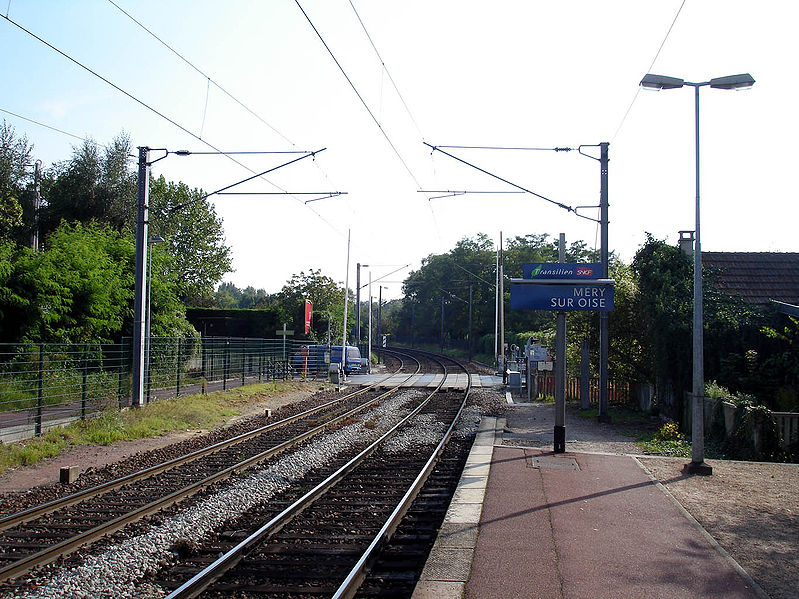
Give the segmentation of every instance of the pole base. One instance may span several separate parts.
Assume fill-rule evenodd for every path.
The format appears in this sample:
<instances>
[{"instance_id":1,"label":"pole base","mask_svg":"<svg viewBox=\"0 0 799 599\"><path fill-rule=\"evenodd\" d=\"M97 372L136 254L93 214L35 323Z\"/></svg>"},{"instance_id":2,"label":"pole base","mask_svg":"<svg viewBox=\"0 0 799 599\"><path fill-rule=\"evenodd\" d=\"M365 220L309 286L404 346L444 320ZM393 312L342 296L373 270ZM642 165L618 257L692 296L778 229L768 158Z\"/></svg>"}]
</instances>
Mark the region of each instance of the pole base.
<instances>
[{"instance_id":1,"label":"pole base","mask_svg":"<svg viewBox=\"0 0 799 599\"><path fill-rule=\"evenodd\" d=\"M555 425L554 428L554 453L563 453L566 451L565 438L565 426L559 426Z\"/></svg>"},{"instance_id":2,"label":"pole base","mask_svg":"<svg viewBox=\"0 0 799 599\"><path fill-rule=\"evenodd\" d=\"M708 476L712 475L712 467L704 462L693 462L693 461L684 465L682 472L686 475L695 475Z\"/></svg>"},{"instance_id":3,"label":"pole base","mask_svg":"<svg viewBox=\"0 0 799 599\"><path fill-rule=\"evenodd\" d=\"M598 422L603 423L609 424L612 423L612 419L609 413L605 412L606 413L602 413L598 414L597 418Z\"/></svg>"}]
</instances>

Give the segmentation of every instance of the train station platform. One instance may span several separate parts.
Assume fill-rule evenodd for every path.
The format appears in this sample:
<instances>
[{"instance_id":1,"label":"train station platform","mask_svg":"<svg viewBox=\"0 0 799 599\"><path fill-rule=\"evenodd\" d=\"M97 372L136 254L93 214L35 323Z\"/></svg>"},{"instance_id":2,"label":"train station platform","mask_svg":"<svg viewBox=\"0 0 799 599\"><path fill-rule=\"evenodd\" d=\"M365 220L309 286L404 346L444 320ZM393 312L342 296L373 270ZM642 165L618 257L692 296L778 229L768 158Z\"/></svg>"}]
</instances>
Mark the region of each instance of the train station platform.
<instances>
[{"instance_id":1,"label":"train station platform","mask_svg":"<svg viewBox=\"0 0 799 599\"><path fill-rule=\"evenodd\" d=\"M380 382L380 386L384 388L406 387L434 389L438 386L444 375L440 374L420 374L414 375L409 379L408 374L397 374L387 378L384 374L375 373L366 375L353 374L348 376L344 382L345 385L358 386L368 386ZM448 374L442 388L446 390L453 390L464 391L468 382L468 376L462 372L455 374ZM472 375L472 387L503 387L502 377L494 375Z\"/></svg>"},{"instance_id":2,"label":"train station platform","mask_svg":"<svg viewBox=\"0 0 799 599\"><path fill-rule=\"evenodd\" d=\"M707 598L762 599L767 596L647 471L633 456L583 453L552 454L541 449L501 445L504 419L484 418L443 526L414 593L412 599L657 599Z\"/></svg>"}]
</instances>

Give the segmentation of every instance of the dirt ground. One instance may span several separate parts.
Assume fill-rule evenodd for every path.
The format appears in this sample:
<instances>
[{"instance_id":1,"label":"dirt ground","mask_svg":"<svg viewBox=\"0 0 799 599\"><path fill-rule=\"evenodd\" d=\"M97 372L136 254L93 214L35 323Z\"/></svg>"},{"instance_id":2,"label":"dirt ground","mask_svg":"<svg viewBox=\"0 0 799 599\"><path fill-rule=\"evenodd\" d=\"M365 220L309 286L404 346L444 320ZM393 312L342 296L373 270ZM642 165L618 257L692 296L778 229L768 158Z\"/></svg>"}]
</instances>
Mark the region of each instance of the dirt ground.
<instances>
[{"instance_id":1,"label":"dirt ground","mask_svg":"<svg viewBox=\"0 0 799 599\"><path fill-rule=\"evenodd\" d=\"M0 494L15 491L25 491L35 486L58 483L61 467L78 466L82 472L92 467L96 469L124 459L132 455L163 447L208 432L205 428L188 431L177 431L152 438L120 442L107 446L77 446L51 459L43 461L35 465L22 467L5 472L0 477ZM226 426L255 414L261 414L267 409L275 410L284 405L305 399L318 390L319 385L307 385L308 388L252 401L242 408L242 413L227 422Z\"/></svg>"},{"instance_id":2,"label":"dirt ground","mask_svg":"<svg viewBox=\"0 0 799 599\"><path fill-rule=\"evenodd\" d=\"M686 509L747 572L772 599L799 599L799 465L707 460L714 470L711 476L683 476L682 468L686 460L677 458L643 457L640 461Z\"/></svg>"}]
</instances>

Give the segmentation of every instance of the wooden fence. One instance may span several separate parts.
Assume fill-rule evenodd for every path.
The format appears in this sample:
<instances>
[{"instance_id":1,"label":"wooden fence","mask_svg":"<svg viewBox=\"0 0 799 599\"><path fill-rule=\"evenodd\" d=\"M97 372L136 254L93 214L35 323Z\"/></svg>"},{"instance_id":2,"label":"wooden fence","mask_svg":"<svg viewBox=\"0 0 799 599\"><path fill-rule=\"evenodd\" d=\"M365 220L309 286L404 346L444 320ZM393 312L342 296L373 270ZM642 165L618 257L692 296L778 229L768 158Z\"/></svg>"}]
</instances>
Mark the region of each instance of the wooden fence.
<instances>
[{"instance_id":1,"label":"wooden fence","mask_svg":"<svg viewBox=\"0 0 799 599\"><path fill-rule=\"evenodd\" d=\"M626 404L631 402L631 396L630 383L608 380L608 402L614 404ZM538 396L545 396L550 395L554 396L555 392L555 377L552 372L538 373ZM566 382L565 395L566 401L580 401L581 398L580 393L581 382L580 378L574 377L567 377ZM591 378L589 381L589 395L591 403L598 403L600 386L598 378Z\"/></svg>"}]
</instances>

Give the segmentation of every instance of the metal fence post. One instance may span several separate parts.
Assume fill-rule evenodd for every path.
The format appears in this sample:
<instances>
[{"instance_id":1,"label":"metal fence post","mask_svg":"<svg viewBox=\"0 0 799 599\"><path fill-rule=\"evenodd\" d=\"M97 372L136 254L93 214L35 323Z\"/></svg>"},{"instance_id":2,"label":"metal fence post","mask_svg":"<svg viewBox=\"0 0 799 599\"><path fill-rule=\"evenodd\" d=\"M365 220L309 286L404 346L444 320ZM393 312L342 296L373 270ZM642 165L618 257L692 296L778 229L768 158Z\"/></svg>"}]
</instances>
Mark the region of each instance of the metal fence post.
<instances>
[{"instance_id":1,"label":"metal fence post","mask_svg":"<svg viewBox=\"0 0 799 599\"><path fill-rule=\"evenodd\" d=\"M247 344L246 339L243 339L241 343L240 361L241 367L241 386L245 386L246 357L247 359Z\"/></svg>"},{"instance_id":2,"label":"metal fence post","mask_svg":"<svg viewBox=\"0 0 799 599\"><path fill-rule=\"evenodd\" d=\"M147 346L148 350L146 353L146 359L144 371L145 372L146 394L146 403L150 403L152 380L152 369L151 365L152 355L152 340L151 338L147 340Z\"/></svg>"},{"instance_id":3,"label":"metal fence post","mask_svg":"<svg viewBox=\"0 0 799 599\"><path fill-rule=\"evenodd\" d=\"M86 416L87 383L88 367L88 343L84 343L83 352L82 383L81 386L81 420L85 420Z\"/></svg>"},{"instance_id":4,"label":"metal fence post","mask_svg":"<svg viewBox=\"0 0 799 599\"><path fill-rule=\"evenodd\" d=\"M205 337L201 337L201 353L201 370L203 382L202 385L202 393L205 394L206 392L206 383L208 378L207 369L207 354L206 345L207 345Z\"/></svg>"},{"instance_id":5,"label":"metal fence post","mask_svg":"<svg viewBox=\"0 0 799 599\"><path fill-rule=\"evenodd\" d=\"M223 384L222 386L223 390L226 390L226 383L228 375L230 362L230 341L229 337L226 341L225 350L223 358Z\"/></svg>"},{"instance_id":6,"label":"metal fence post","mask_svg":"<svg viewBox=\"0 0 799 599\"><path fill-rule=\"evenodd\" d=\"M258 378L259 382L262 382L263 369L264 349L264 341L265 340L261 339L260 346L260 350L258 356Z\"/></svg>"},{"instance_id":7,"label":"metal fence post","mask_svg":"<svg viewBox=\"0 0 799 599\"><path fill-rule=\"evenodd\" d=\"M122 410L123 408L123 379L124 363L121 353L119 358L118 375L118 383L117 394L119 409Z\"/></svg>"},{"instance_id":8,"label":"metal fence post","mask_svg":"<svg viewBox=\"0 0 799 599\"><path fill-rule=\"evenodd\" d=\"M176 397L180 397L181 383L181 358L182 342L182 338L178 338L177 343L176 368Z\"/></svg>"},{"instance_id":9,"label":"metal fence post","mask_svg":"<svg viewBox=\"0 0 799 599\"><path fill-rule=\"evenodd\" d=\"M39 347L38 372L37 395L37 409L35 419L35 435L40 437L42 430L42 420L43 398L43 373L44 367L43 362L44 344L40 344Z\"/></svg>"}]
</instances>

